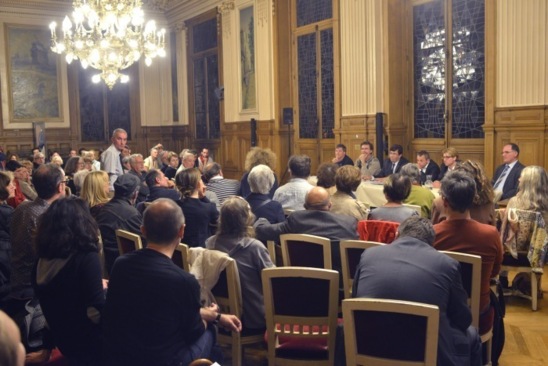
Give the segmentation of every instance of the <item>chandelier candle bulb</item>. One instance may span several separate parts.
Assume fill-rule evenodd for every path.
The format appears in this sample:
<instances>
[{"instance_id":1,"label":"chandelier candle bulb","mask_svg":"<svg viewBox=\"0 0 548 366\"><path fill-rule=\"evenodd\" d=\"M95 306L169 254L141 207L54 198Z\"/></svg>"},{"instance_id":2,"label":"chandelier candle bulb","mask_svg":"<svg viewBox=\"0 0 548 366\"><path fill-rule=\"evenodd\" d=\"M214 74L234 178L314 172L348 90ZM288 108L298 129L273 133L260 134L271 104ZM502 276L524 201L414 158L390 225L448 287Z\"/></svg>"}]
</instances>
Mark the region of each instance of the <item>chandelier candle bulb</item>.
<instances>
[{"instance_id":1,"label":"chandelier candle bulb","mask_svg":"<svg viewBox=\"0 0 548 366\"><path fill-rule=\"evenodd\" d=\"M77 0L73 0L73 8L72 21L66 15L62 23L63 40L58 42L56 34L57 22L52 22L49 27L51 31L51 50L59 54L66 53L65 59L67 63L71 63L74 59L79 59L83 68L91 67L101 72L93 76L91 80L95 83L102 81L111 89L118 80L123 83L129 82L129 76L119 73L130 66L144 56L146 65L150 66L152 59L158 56L165 57L165 29L157 30L155 20L150 20L145 24L141 0Z\"/></svg>"}]
</instances>

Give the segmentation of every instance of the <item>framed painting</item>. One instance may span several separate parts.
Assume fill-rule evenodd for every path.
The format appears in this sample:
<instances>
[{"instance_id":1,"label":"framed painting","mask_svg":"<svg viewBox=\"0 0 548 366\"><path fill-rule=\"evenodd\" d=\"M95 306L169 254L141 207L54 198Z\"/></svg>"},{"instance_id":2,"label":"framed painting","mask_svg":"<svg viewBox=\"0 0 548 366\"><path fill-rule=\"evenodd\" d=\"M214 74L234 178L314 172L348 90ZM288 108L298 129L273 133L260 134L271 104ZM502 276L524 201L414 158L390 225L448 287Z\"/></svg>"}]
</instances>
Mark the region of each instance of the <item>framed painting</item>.
<instances>
[{"instance_id":1,"label":"framed painting","mask_svg":"<svg viewBox=\"0 0 548 366\"><path fill-rule=\"evenodd\" d=\"M243 111L256 110L256 86L255 63L255 36L254 13L254 6L248 6L239 10L240 67L241 91L241 107Z\"/></svg>"},{"instance_id":2,"label":"framed painting","mask_svg":"<svg viewBox=\"0 0 548 366\"><path fill-rule=\"evenodd\" d=\"M69 127L68 116L68 103L65 98L67 87L66 67L62 62L59 56L50 50L50 33L47 26L38 26L27 24L12 24L2 23L0 42L2 42L0 49L4 53L1 59L0 70L2 77L2 99L3 121L4 128L32 128L32 122L39 121L45 122L47 127Z\"/></svg>"}]
</instances>

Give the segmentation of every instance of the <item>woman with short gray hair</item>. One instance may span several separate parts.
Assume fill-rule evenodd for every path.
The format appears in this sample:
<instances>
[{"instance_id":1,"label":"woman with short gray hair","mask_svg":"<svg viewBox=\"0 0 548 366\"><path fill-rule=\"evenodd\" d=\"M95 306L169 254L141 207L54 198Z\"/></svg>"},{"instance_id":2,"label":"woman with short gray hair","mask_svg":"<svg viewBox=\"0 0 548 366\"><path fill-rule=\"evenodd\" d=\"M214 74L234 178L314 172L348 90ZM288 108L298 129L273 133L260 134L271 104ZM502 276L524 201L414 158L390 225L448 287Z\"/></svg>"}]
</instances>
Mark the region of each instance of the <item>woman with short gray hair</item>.
<instances>
[{"instance_id":1,"label":"woman with short gray hair","mask_svg":"<svg viewBox=\"0 0 548 366\"><path fill-rule=\"evenodd\" d=\"M261 217L265 218L272 224L282 222L285 220L284 212L280 203L271 199L269 193L275 182L274 173L269 166L261 164L252 168L248 175L247 180L251 189L251 193L246 198L246 199L251 207L253 213L257 219Z\"/></svg>"}]
</instances>

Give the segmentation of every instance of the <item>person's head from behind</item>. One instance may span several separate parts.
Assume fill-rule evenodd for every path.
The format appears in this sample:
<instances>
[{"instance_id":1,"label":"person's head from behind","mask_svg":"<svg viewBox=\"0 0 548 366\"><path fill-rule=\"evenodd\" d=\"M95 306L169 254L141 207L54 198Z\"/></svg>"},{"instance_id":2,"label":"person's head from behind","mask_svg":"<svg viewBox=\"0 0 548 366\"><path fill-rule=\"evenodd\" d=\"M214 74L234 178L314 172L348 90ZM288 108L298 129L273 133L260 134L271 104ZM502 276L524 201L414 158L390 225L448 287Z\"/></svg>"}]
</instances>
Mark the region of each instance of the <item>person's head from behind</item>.
<instances>
[{"instance_id":1,"label":"person's head from behind","mask_svg":"<svg viewBox=\"0 0 548 366\"><path fill-rule=\"evenodd\" d=\"M84 160L79 156L73 156L75 157L70 157L66 163L64 168L66 176L72 176L78 171L84 168Z\"/></svg>"},{"instance_id":2,"label":"person's head from behind","mask_svg":"<svg viewBox=\"0 0 548 366\"><path fill-rule=\"evenodd\" d=\"M319 186L327 189L335 186L335 178L337 171L340 167L334 163L323 163L318 167L317 174L317 186Z\"/></svg>"},{"instance_id":3,"label":"person's head from behind","mask_svg":"<svg viewBox=\"0 0 548 366\"><path fill-rule=\"evenodd\" d=\"M421 150L417 152L416 161L417 164L419 169L423 169L427 166L430 161L430 157L429 153L425 150Z\"/></svg>"},{"instance_id":4,"label":"person's head from behind","mask_svg":"<svg viewBox=\"0 0 548 366\"><path fill-rule=\"evenodd\" d=\"M458 212L463 213L471 207L476 193L476 184L473 177L467 172L457 170L450 172L443 177L440 193L444 202L444 206L447 206L451 209Z\"/></svg>"},{"instance_id":5,"label":"person's head from behind","mask_svg":"<svg viewBox=\"0 0 548 366\"><path fill-rule=\"evenodd\" d=\"M58 165L51 164L42 164L36 169L33 175L33 184L38 196L42 199L48 200L57 195L64 196L65 188L65 177L63 172Z\"/></svg>"},{"instance_id":6,"label":"person's head from behind","mask_svg":"<svg viewBox=\"0 0 548 366\"><path fill-rule=\"evenodd\" d=\"M401 159L403 152L403 148L402 146L398 144L393 144L389 149L389 158L392 163L396 163L397 162Z\"/></svg>"},{"instance_id":7,"label":"person's head from behind","mask_svg":"<svg viewBox=\"0 0 548 366\"><path fill-rule=\"evenodd\" d=\"M208 182L214 177L218 176L222 176L222 172L220 164L214 162L206 165L203 169L203 173L205 181Z\"/></svg>"},{"instance_id":8,"label":"person's head from behind","mask_svg":"<svg viewBox=\"0 0 548 366\"><path fill-rule=\"evenodd\" d=\"M253 167L262 164L269 166L273 171L276 166L276 156L274 152L268 148L264 149L259 147L253 147L246 155L244 166L245 171L249 172Z\"/></svg>"},{"instance_id":9,"label":"person's head from behind","mask_svg":"<svg viewBox=\"0 0 548 366\"><path fill-rule=\"evenodd\" d=\"M9 172L0 171L0 202L7 200L9 198L14 196L15 192L15 185L13 179L13 173Z\"/></svg>"},{"instance_id":10,"label":"person's head from behind","mask_svg":"<svg viewBox=\"0 0 548 366\"><path fill-rule=\"evenodd\" d=\"M288 167L292 177L295 178L300 178L305 179L309 177L310 173L311 163L311 158L305 155L292 155L288 162Z\"/></svg>"},{"instance_id":11,"label":"person's head from behind","mask_svg":"<svg viewBox=\"0 0 548 366\"><path fill-rule=\"evenodd\" d=\"M0 310L0 365L13 366L23 366L25 363L25 349L21 341L21 336L19 328L16 324L7 314Z\"/></svg>"},{"instance_id":12,"label":"person's head from behind","mask_svg":"<svg viewBox=\"0 0 548 366\"><path fill-rule=\"evenodd\" d=\"M241 197L237 196L232 196L225 200L221 206L220 215L220 221L217 233L220 236L247 237L253 237L253 230L251 226L254 221L254 216L248 203L248 202Z\"/></svg>"},{"instance_id":13,"label":"person's head from behind","mask_svg":"<svg viewBox=\"0 0 548 366\"><path fill-rule=\"evenodd\" d=\"M60 258L67 258L71 255L78 252L98 252L98 241L99 229L94 219L89 212L88 203L78 198L68 197L55 200L40 218L37 230L36 243L39 258L49 259Z\"/></svg>"},{"instance_id":14,"label":"person's head from behind","mask_svg":"<svg viewBox=\"0 0 548 366\"><path fill-rule=\"evenodd\" d=\"M331 207L330 195L326 189L322 187L314 187L306 194L305 199L304 207L306 210L325 211L329 211ZM321 225L321 223L318 224Z\"/></svg>"},{"instance_id":15,"label":"person's head from behind","mask_svg":"<svg viewBox=\"0 0 548 366\"><path fill-rule=\"evenodd\" d=\"M133 202L136 198L138 194L140 184L140 180L135 176L131 174L123 174L118 177L114 183L114 197L122 199L127 199Z\"/></svg>"},{"instance_id":16,"label":"person's head from behind","mask_svg":"<svg viewBox=\"0 0 548 366\"><path fill-rule=\"evenodd\" d=\"M420 174L419 167L415 164L411 164L411 163L403 166L400 171L401 175L408 177L411 181L412 184L420 184Z\"/></svg>"},{"instance_id":17,"label":"person's head from behind","mask_svg":"<svg viewBox=\"0 0 548 366\"><path fill-rule=\"evenodd\" d=\"M409 195L411 191L411 181L408 177L398 173L390 175L385 181L383 188L383 192L388 202L396 203L400 203L406 199Z\"/></svg>"},{"instance_id":18,"label":"person's head from behind","mask_svg":"<svg viewBox=\"0 0 548 366\"><path fill-rule=\"evenodd\" d=\"M468 160L458 165L457 165L456 169L467 173L472 176L475 182L476 186L476 194L473 203L477 205L487 204L488 203L493 202L494 196L494 191L490 179L486 175L483 166L477 161Z\"/></svg>"},{"instance_id":19,"label":"person's head from behind","mask_svg":"<svg viewBox=\"0 0 548 366\"><path fill-rule=\"evenodd\" d=\"M337 189L337 191L343 192L349 194L357 189L361 182L361 174L359 169L353 166L349 165L345 165L336 171L335 181Z\"/></svg>"},{"instance_id":20,"label":"person's head from behind","mask_svg":"<svg viewBox=\"0 0 548 366\"><path fill-rule=\"evenodd\" d=\"M105 203L109 201L109 179L108 174L104 171L92 171L85 177L80 194L80 196L83 200L87 202L90 207L92 207L96 205Z\"/></svg>"},{"instance_id":21,"label":"person's head from behind","mask_svg":"<svg viewBox=\"0 0 548 366\"><path fill-rule=\"evenodd\" d=\"M539 211L544 211L548 210L548 176L546 171L543 167L532 165L524 168L519 179L519 189L516 197L519 201L523 201L520 206L532 208Z\"/></svg>"},{"instance_id":22,"label":"person's head from behind","mask_svg":"<svg viewBox=\"0 0 548 366\"><path fill-rule=\"evenodd\" d=\"M274 173L267 165L261 164L252 168L248 175L247 179L252 193L267 194L269 193L275 181Z\"/></svg>"},{"instance_id":23,"label":"person's head from behind","mask_svg":"<svg viewBox=\"0 0 548 366\"><path fill-rule=\"evenodd\" d=\"M398 228L398 238L411 237L419 240L428 244L432 246L434 242L435 238L435 232L432 224L430 220L423 218L419 216L411 216L402 222Z\"/></svg>"},{"instance_id":24,"label":"person's head from behind","mask_svg":"<svg viewBox=\"0 0 548 366\"><path fill-rule=\"evenodd\" d=\"M145 210L143 216L143 223L140 230L149 243L165 246L179 243L184 234L185 218L181 209L172 199L161 198L152 202Z\"/></svg>"},{"instance_id":25,"label":"person's head from behind","mask_svg":"<svg viewBox=\"0 0 548 366\"><path fill-rule=\"evenodd\" d=\"M201 176L200 171L196 168L182 170L175 176L176 184L183 198L188 198L196 192L200 193L203 189L204 185Z\"/></svg>"}]
</instances>

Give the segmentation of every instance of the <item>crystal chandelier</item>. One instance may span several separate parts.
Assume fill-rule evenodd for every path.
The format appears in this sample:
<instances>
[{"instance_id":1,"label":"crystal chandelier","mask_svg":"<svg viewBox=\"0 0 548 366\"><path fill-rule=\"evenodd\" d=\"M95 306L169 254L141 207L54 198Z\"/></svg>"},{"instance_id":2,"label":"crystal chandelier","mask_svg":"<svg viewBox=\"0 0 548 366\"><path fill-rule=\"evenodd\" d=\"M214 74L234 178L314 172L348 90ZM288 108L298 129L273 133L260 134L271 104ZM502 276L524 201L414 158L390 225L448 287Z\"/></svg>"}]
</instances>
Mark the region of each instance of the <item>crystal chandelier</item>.
<instances>
[{"instance_id":1,"label":"crystal chandelier","mask_svg":"<svg viewBox=\"0 0 548 366\"><path fill-rule=\"evenodd\" d=\"M72 21L66 15L62 23L63 40L57 41L56 29L57 25L54 21L50 24L52 47L52 51L59 54L66 53L66 61L70 64L73 60L79 59L84 70L89 66L101 72L92 77L92 81L97 84L102 78L110 90L119 78L122 83L129 81L129 76L119 72L137 61L144 55L146 65L150 66L152 59L158 56L165 57L165 29L157 30L155 22L151 20L144 25L144 14L141 0L74 0L73 5Z\"/></svg>"}]
</instances>

